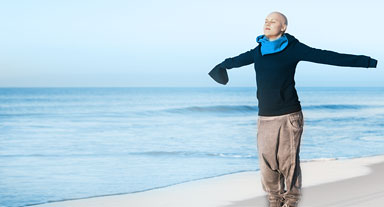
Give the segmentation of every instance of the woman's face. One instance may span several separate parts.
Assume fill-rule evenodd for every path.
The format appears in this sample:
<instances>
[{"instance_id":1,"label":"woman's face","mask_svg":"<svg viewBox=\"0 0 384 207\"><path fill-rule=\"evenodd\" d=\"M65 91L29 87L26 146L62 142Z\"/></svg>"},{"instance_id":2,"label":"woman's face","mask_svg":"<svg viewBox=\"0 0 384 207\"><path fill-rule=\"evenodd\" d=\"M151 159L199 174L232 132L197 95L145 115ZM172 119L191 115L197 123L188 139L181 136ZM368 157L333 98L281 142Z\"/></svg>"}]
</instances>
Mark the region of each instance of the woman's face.
<instances>
[{"instance_id":1,"label":"woman's face","mask_svg":"<svg viewBox=\"0 0 384 207\"><path fill-rule=\"evenodd\" d=\"M273 14L268 15L266 19L265 18L265 23L263 28L264 32L264 35L269 39L276 39L282 35L285 30L286 26L284 25L284 21L280 15L275 13L271 13Z\"/></svg>"}]
</instances>

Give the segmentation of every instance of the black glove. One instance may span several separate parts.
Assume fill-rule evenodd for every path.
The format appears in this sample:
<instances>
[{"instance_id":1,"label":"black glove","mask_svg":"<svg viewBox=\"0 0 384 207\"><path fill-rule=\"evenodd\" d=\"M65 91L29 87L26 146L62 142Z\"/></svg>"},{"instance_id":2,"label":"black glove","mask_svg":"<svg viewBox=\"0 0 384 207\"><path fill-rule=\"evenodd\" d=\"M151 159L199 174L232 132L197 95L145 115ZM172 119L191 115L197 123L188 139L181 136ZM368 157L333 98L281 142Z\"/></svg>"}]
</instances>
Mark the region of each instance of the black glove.
<instances>
[{"instance_id":1,"label":"black glove","mask_svg":"<svg viewBox=\"0 0 384 207\"><path fill-rule=\"evenodd\" d=\"M216 82L217 82L221 84L225 85L227 84L229 79L228 78L227 70L221 63L217 65L208 73Z\"/></svg>"}]
</instances>

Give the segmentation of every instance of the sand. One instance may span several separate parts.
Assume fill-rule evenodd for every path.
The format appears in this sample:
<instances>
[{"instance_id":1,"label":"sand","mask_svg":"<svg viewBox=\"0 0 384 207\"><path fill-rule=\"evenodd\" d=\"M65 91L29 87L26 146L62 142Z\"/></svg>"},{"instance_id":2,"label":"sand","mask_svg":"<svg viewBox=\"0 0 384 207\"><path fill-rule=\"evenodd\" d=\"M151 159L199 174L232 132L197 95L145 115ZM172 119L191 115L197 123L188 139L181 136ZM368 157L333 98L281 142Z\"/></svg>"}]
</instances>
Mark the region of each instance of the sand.
<instances>
[{"instance_id":1,"label":"sand","mask_svg":"<svg viewBox=\"0 0 384 207\"><path fill-rule=\"evenodd\" d=\"M106 196L55 202L32 206L37 207L140 207L243 207L261 207L266 206L265 193L262 191L260 173L257 171L243 172L183 183L167 187L137 193ZM303 195L300 204L301 207L315 207L358 206L363 207L380 206L384 206L384 179L380 177L384 174L384 155L350 159L340 159L318 160L306 162L301 162L303 181Z\"/></svg>"},{"instance_id":2,"label":"sand","mask_svg":"<svg viewBox=\"0 0 384 207\"><path fill-rule=\"evenodd\" d=\"M312 186L303 186L302 193L302 199L299 206L302 207L367 207L373 207L384 206L384 181L383 177L384 173L384 156L373 158L375 160L369 160L369 158L351 160L352 162L359 161L355 163L357 164L369 167L369 173L364 175L355 176L351 178L343 179L338 181L328 182ZM232 205L228 205L225 207L244 207L267 206L265 196L259 196L252 198L237 202L233 202ZM327 172L335 170L335 168L328 169L328 162L321 163L324 167L321 171L327 171ZM313 172L313 170L306 165L304 174ZM344 168L344 171L351 171L348 173L353 173L354 167L349 168ZM336 164L338 162L332 162Z\"/></svg>"}]
</instances>

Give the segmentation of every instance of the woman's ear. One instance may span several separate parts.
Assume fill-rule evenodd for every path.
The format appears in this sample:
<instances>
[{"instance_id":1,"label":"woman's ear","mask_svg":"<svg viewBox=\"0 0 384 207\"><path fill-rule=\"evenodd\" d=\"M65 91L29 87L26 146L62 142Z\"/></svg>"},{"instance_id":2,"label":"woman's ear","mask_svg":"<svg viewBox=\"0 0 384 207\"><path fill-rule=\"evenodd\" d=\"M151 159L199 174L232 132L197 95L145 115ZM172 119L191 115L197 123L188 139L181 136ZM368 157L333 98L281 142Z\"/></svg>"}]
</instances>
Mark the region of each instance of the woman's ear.
<instances>
[{"instance_id":1,"label":"woman's ear","mask_svg":"<svg viewBox=\"0 0 384 207\"><path fill-rule=\"evenodd\" d=\"M282 31L284 34L287 28L287 25L283 24L282 27L281 31Z\"/></svg>"}]
</instances>

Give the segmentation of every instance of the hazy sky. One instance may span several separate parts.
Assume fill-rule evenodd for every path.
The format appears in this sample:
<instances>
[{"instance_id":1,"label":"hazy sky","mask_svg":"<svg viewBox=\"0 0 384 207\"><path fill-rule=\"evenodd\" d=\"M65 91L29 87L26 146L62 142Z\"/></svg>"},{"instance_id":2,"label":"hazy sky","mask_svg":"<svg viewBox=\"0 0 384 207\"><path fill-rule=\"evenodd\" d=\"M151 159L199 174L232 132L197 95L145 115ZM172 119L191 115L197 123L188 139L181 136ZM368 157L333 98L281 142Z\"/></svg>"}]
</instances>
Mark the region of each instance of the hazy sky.
<instances>
[{"instance_id":1,"label":"hazy sky","mask_svg":"<svg viewBox=\"0 0 384 207\"><path fill-rule=\"evenodd\" d=\"M5 0L0 2L0 87L83 86L221 86L212 80L207 74L215 65L227 58L236 56L257 46L256 37L261 34L265 17L272 11L280 11L288 17L288 32L309 46L344 53L371 56L379 61L377 69L341 67L305 62L299 62L296 73L296 86L384 86L384 38L383 14L384 2L379 0L371 0L357 1L353 0L291 1L223 0L193 0L188 1L176 0L73 0L57 1L51 0ZM227 86L255 86L255 73L252 65L229 70L230 81Z\"/></svg>"}]
</instances>

